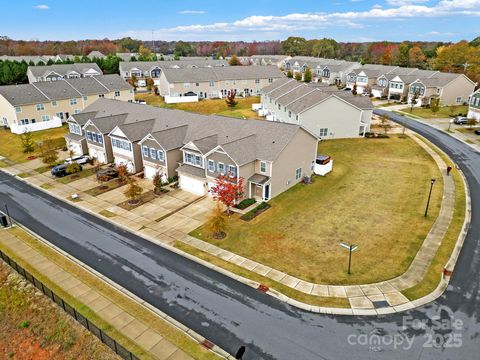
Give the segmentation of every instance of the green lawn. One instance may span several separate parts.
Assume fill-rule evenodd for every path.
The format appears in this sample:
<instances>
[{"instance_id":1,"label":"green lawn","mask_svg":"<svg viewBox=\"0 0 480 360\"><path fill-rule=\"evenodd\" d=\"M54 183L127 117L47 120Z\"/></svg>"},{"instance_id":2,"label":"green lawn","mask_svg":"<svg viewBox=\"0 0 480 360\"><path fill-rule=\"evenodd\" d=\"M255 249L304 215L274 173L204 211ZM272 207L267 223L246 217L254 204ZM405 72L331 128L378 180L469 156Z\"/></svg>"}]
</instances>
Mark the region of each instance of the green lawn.
<instances>
[{"instance_id":1,"label":"green lawn","mask_svg":"<svg viewBox=\"0 0 480 360\"><path fill-rule=\"evenodd\" d=\"M460 114L468 114L468 106L462 105L460 106L456 106L453 110L449 106L441 107L437 113L433 113L430 108L414 108L412 112L409 106L400 110L400 111L418 116L422 118L427 118L431 119L440 118L447 118L456 116Z\"/></svg>"},{"instance_id":2,"label":"green lawn","mask_svg":"<svg viewBox=\"0 0 480 360\"><path fill-rule=\"evenodd\" d=\"M392 137L388 139L355 139L323 141L319 146L319 153L331 155L334 160L334 171L325 177L316 177L311 185L299 184L270 201L272 208L248 223L241 221L237 215L230 217L227 237L223 240L212 239L205 225L193 231L192 235L228 250L303 279L318 283L341 284L360 284L385 280L403 273L408 267L430 229L438 213L443 189L443 182L437 166L428 154L410 138ZM359 250L353 256L352 275L346 275L347 251L339 246L340 242L359 244ZM432 176L438 179L434 188L429 215L426 219L423 215Z\"/></svg>"},{"instance_id":3,"label":"green lawn","mask_svg":"<svg viewBox=\"0 0 480 360\"><path fill-rule=\"evenodd\" d=\"M0 155L5 157L15 162L24 162L28 160L27 157L31 155L38 156L40 155L38 148L36 147L34 154L25 154L23 152L20 135L12 134L9 129L1 129L0 131ZM65 125L61 127L40 131L32 132L35 143L43 140L50 137L53 141L56 148L63 148L65 144L64 136L68 133L68 127Z\"/></svg>"},{"instance_id":4,"label":"green lawn","mask_svg":"<svg viewBox=\"0 0 480 360\"><path fill-rule=\"evenodd\" d=\"M57 179L57 181L63 184L67 184L74 181L94 175L96 172L96 170L93 166L92 168L84 169L82 171L65 176Z\"/></svg>"},{"instance_id":5,"label":"green lawn","mask_svg":"<svg viewBox=\"0 0 480 360\"><path fill-rule=\"evenodd\" d=\"M251 108L252 104L261 102L259 97L237 98L238 103L234 108L229 108L226 104L224 99L216 99L202 100L198 102L192 103L166 104L162 97L149 93L135 94L135 100L144 100L147 104L160 107L175 109L205 114L215 114L239 118L262 119Z\"/></svg>"}]
</instances>

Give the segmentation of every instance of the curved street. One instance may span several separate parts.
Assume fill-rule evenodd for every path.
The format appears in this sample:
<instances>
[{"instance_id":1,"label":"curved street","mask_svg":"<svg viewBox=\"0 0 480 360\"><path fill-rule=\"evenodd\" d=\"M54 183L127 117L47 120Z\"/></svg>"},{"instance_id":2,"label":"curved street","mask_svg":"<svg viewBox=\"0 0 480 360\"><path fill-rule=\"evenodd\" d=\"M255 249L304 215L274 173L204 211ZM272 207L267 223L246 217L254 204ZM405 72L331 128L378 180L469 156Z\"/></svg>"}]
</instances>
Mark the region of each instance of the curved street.
<instances>
[{"instance_id":1,"label":"curved street","mask_svg":"<svg viewBox=\"0 0 480 360\"><path fill-rule=\"evenodd\" d=\"M244 359L406 359L472 359L480 348L480 245L480 154L467 145L438 130L401 116L390 114L392 119L416 131L444 150L462 169L470 186L472 201L472 222L448 289L438 301L408 312L379 317L328 316L301 311L234 280L180 256L44 193L4 173L0 173L0 206L7 204L13 218L52 243L231 353L235 353L242 344L248 347Z\"/></svg>"}]
</instances>

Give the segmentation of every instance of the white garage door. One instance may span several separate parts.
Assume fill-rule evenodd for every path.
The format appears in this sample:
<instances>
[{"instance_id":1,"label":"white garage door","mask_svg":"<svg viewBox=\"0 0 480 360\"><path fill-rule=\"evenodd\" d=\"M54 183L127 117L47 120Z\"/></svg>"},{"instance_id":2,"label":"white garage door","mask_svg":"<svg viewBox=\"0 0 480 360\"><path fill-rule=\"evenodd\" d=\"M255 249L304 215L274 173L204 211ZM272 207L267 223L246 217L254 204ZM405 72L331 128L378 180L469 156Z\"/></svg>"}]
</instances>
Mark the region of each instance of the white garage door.
<instances>
[{"instance_id":1,"label":"white garage door","mask_svg":"<svg viewBox=\"0 0 480 360\"><path fill-rule=\"evenodd\" d=\"M70 144L69 142L69 148L72 152L73 150L74 155L83 155L83 149L81 145L81 144L71 142Z\"/></svg>"},{"instance_id":2,"label":"white garage door","mask_svg":"<svg viewBox=\"0 0 480 360\"><path fill-rule=\"evenodd\" d=\"M201 196L205 195L205 192L204 181L197 179L181 175L179 179L179 184L180 188L184 190Z\"/></svg>"},{"instance_id":3,"label":"white garage door","mask_svg":"<svg viewBox=\"0 0 480 360\"><path fill-rule=\"evenodd\" d=\"M132 161L127 159L116 157L115 158L115 165L119 165L122 164L126 165L127 169L128 172L133 173L135 172L135 169Z\"/></svg>"},{"instance_id":4,"label":"white garage door","mask_svg":"<svg viewBox=\"0 0 480 360\"><path fill-rule=\"evenodd\" d=\"M153 167L147 166L145 166L144 170L144 174L145 178L152 179L155 175L157 169Z\"/></svg>"},{"instance_id":5,"label":"white garage door","mask_svg":"<svg viewBox=\"0 0 480 360\"><path fill-rule=\"evenodd\" d=\"M107 163L105 155L105 153L101 151L97 151L96 149L89 149L89 155L92 157L96 158L98 162L102 164L106 164Z\"/></svg>"}]
</instances>

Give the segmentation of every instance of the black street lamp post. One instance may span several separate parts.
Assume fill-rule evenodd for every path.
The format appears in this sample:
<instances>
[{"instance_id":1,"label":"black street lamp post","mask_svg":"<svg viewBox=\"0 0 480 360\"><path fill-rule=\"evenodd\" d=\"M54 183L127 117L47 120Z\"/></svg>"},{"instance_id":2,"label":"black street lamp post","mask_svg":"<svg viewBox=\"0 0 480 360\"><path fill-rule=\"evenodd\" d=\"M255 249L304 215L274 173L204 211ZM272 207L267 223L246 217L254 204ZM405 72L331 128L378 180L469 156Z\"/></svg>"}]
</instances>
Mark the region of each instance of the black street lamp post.
<instances>
[{"instance_id":1,"label":"black street lamp post","mask_svg":"<svg viewBox=\"0 0 480 360\"><path fill-rule=\"evenodd\" d=\"M432 178L431 180L431 184L428 198L425 211L424 217L427 217L429 206L430 201L432 192L433 186L436 181L436 179Z\"/></svg>"}]
</instances>

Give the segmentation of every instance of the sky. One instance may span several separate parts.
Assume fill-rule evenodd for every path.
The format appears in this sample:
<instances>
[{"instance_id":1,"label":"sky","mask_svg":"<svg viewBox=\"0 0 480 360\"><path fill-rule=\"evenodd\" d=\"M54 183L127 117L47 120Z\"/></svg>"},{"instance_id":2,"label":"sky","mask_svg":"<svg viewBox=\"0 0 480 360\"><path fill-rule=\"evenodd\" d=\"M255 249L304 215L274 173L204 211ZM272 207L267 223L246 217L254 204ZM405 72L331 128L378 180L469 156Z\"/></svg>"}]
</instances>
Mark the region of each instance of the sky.
<instances>
[{"instance_id":1,"label":"sky","mask_svg":"<svg viewBox=\"0 0 480 360\"><path fill-rule=\"evenodd\" d=\"M385 41L447 41L470 40L480 35L480 0L335 0L331 1L317 0L253 0L195 0L143 0L139 1L123 0L82 0L78 2L63 0L42 0L38 1L24 0L0 0L0 8L3 14L0 24L0 36L7 36L13 39L32 40L45 40L115 39L127 36L144 40L152 40L152 33L155 40L184 40L188 41L215 40L242 40L247 41L282 40L290 36L300 36L308 39L328 37L342 42Z\"/></svg>"}]
</instances>

